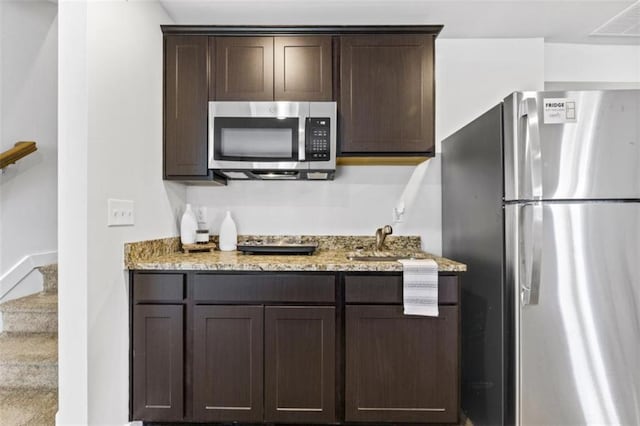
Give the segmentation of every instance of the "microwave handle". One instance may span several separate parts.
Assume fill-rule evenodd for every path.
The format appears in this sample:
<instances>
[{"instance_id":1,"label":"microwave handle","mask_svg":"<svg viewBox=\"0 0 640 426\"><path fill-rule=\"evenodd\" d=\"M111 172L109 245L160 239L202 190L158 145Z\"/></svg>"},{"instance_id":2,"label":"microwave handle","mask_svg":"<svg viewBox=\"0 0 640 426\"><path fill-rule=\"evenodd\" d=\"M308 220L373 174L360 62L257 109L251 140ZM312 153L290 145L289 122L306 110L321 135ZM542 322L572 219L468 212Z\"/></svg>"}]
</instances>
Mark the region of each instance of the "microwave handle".
<instances>
[{"instance_id":1,"label":"microwave handle","mask_svg":"<svg viewBox=\"0 0 640 426\"><path fill-rule=\"evenodd\" d=\"M298 148L298 161L306 161L306 130L304 130L308 127L309 117L300 117L298 125L299 125Z\"/></svg>"}]
</instances>

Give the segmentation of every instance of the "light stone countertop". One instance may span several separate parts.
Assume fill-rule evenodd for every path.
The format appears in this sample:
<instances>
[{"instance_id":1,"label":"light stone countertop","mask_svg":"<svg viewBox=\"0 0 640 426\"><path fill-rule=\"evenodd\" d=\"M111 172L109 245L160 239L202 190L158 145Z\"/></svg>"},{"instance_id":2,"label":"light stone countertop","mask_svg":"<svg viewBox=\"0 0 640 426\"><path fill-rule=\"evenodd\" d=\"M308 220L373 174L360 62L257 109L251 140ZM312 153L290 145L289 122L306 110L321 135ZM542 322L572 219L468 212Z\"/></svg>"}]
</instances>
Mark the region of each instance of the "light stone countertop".
<instances>
[{"instance_id":1,"label":"light stone countertop","mask_svg":"<svg viewBox=\"0 0 640 426\"><path fill-rule=\"evenodd\" d=\"M202 252L185 254L179 251L179 238L173 238L135 243L125 244L125 268L133 270L199 270L222 271L323 271L402 272L402 265L395 261L363 261L349 260L348 256L356 245L371 246L371 237L336 237L310 236L301 238L312 239L319 242L319 247L313 255L248 255L237 251L229 252ZM420 237L388 237L388 247L396 252L407 252L416 253L421 258L434 259L438 265L440 272L466 272L466 265L449 259L432 255L419 250L420 244Z\"/></svg>"}]
</instances>

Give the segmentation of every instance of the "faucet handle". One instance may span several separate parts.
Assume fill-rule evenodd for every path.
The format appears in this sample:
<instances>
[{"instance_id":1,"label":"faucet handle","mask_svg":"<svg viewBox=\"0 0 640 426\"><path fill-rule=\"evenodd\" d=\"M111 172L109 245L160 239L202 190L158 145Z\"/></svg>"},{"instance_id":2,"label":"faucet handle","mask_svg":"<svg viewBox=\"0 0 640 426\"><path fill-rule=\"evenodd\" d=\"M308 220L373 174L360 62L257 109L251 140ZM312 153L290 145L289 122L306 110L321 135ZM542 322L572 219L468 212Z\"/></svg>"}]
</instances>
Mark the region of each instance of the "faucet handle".
<instances>
[{"instance_id":1,"label":"faucet handle","mask_svg":"<svg viewBox=\"0 0 640 426\"><path fill-rule=\"evenodd\" d=\"M385 226L376 230L376 250L382 250L386 236L392 234L393 231L391 226L389 225L385 225Z\"/></svg>"}]
</instances>

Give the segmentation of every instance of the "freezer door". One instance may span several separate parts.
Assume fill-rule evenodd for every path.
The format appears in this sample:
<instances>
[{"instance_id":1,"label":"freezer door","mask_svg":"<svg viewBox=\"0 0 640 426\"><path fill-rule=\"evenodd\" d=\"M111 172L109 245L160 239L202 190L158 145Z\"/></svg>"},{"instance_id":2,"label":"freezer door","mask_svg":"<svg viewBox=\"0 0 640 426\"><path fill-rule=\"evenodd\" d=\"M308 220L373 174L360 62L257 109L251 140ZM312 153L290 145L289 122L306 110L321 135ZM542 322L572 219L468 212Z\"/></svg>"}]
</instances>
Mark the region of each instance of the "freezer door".
<instances>
[{"instance_id":1,"label":"freezer door","mask_svg":"<svg viewBox=\"0 0 640 426\"><path fill-rule=\"evenodd\" d=\"M505 165L505 200L624 199L640 199L640 90L611 90L607 91L544 92L517 92L505 99L504 157Z\"/></svg>"},{"instance_id":2,"label":"freezer door","mask_svg":"<svg viewBox=\"0 0 640 426\"><path fill-rule=\"evenodd\" d=\"M623 425L640 425L640 202L543 203L509 204L505 212L507 265L506 278L519 295L512 300L517 309L516 327L519 331L516 346L516 423L523 425L581 425L590 424Z\"/></svg>"}]
</instances>

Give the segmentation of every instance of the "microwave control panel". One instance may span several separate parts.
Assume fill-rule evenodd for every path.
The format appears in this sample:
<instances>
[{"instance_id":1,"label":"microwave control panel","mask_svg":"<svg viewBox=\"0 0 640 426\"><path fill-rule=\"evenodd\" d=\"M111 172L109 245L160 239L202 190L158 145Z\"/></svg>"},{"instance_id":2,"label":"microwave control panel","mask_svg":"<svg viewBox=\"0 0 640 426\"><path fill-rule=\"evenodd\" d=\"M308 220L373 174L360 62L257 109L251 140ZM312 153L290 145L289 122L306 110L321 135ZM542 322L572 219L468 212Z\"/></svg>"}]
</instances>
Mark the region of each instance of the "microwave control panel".
<instances>
[{"instance_id":1,"label":"microwave control panel","mask_svg":"<svg viewBox=\"0 0 640 426\"><path fill-rule=\"evenodd\" d=\"M306 118L306 139L305 143L306 149L306 157L307 161L328 161L330 157L330 118Z\"/></svg>"}]
</instances>

